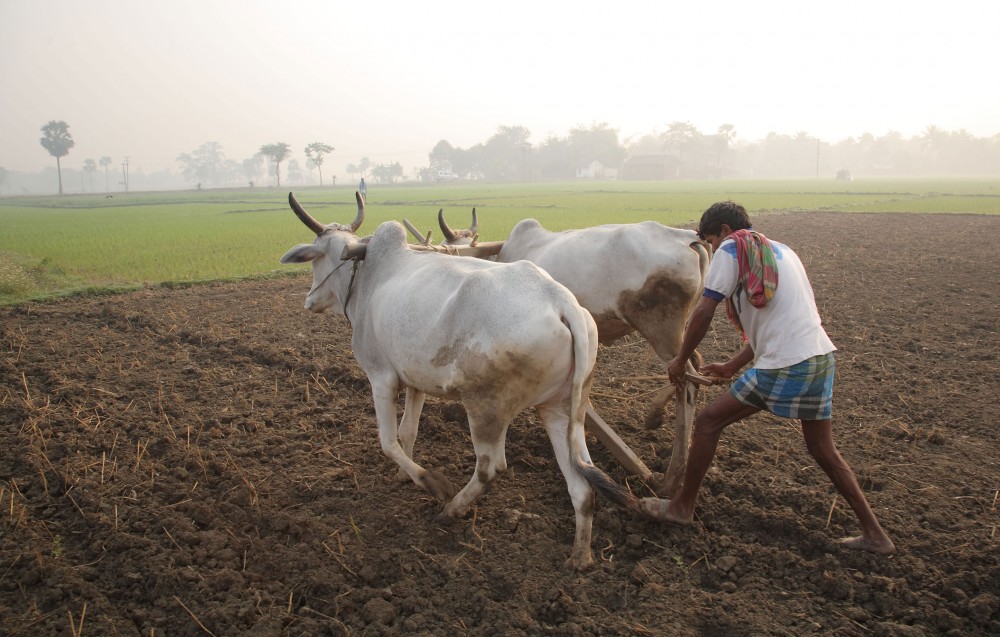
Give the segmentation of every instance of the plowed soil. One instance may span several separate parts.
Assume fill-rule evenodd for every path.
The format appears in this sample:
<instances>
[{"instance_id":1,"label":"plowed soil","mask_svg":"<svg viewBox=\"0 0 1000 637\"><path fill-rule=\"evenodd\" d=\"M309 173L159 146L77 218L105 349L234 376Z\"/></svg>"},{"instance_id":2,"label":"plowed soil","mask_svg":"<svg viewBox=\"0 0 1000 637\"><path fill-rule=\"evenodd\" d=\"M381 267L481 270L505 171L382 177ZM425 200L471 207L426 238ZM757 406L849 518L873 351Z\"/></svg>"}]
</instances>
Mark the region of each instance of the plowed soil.
<instances>
[{"instance_id":1,"label":"plowed soil","mask_svg":"<svg viewBox=\"0 0 1000 637\"><path fill-rule=\"evenodd\" d=\"M807 213L758 217L756 228L798 250L810 274L827 329L838 348L834 436L899 551L889 558L840 548L835 540L858 531L854 517L804 449L797 423L761 413L726 430L690 529L660 525L598 499L594 531L595 568L580 574L563 570L574 530L572 506L546 436L533 413L522 414L511 428L506 452L510 466L463 521L440 521L442 505L412 484L396 481L396 469L379 450L368 383L353 359L347 320L302 310L309 275L24 305L0 310L0 629L3 635L665 635L1000 635L1000 447L997 432L1000 217ZM657 382L627 379L664 373L641 339L630 337L600 350L594 406L653 470L663 471L673 443L670 427L647 431L640 424ZM461 406L429 398L414 457L464 485L475 463ZM721 312L701 351L710 362L739 347ZM596 463L642 496L649 488L621 468L596 439L588 438ZM725 389L703 390L701 402ZM276 259L290 246L274 245Z\"/></svg>"}]
</instances>

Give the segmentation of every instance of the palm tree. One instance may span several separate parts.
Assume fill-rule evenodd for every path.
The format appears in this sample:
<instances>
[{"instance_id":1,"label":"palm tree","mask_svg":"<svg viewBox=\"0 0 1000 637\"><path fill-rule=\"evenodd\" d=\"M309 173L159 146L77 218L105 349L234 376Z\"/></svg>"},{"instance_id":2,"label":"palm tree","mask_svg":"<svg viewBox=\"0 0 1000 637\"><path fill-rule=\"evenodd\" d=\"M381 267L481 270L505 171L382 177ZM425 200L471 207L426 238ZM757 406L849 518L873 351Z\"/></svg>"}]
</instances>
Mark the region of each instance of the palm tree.
<instances>
[{"instance_id":1,"label":"palm tree","mask_svg":"<svg viewBox=\"0 0 1000 637\"><path fill-rule=\"evenodd\" d=\"M106 178L106 186L105 191L107 192L109 188L108 181L108 168L112 162L112 158L107 156L102 156L99 161L100 165L105 168Z\"/></svg>"},{"instance_id":2,"label":"palm tree","mask_svg":"<svg viewBox=\"0 0 1000 637\"><path fill-rule=\"evenodd\" d=\"M94 189L93 184L93 174L97 168L97 163L92 159L85 159L83 170L88 173L89 177L91 191L92 193Z\"/></svg>"},{"instance_id":3,"label":"palm tree","mask_svg":"<svg viewBox=\"0 0 1000 637\"><path fill-rule=\"evenodd\" d=\"M335 148L327 144L320 142L314 142L307 145L304 152L306 156L317 168L319 172L320 187L323 183L322 172L322 166L324 159L324 155L332 152Z\"/></svg>"},{"instance_id":4,"label":"palm tree","mask_svg":"<svg viewBox=\"0 0 1000 637\"><path fill-rule=\"evenodd\" d=\"M67 123L62 121L51 120L41 128L44 136L40 140L41 145L57 160L57 169L59 185L59 195L63 195L63 190L61 176L61 167L60 158L66 156L75 143L68 130L69 127Z\"/></svg>"},{"instance_id":5,"label":"palm tree","mask_svg":"<svg viewBox=\"0 0 1000 637\"><path fill-rule=\"evenodd\" d=\"M259 150L260 154L269 158L275 163L276 179L276 186L280 188L280 163L289 157L291 153L289 144L285 143L274 143L262 145Z\"/></svg>"}]
</instances>

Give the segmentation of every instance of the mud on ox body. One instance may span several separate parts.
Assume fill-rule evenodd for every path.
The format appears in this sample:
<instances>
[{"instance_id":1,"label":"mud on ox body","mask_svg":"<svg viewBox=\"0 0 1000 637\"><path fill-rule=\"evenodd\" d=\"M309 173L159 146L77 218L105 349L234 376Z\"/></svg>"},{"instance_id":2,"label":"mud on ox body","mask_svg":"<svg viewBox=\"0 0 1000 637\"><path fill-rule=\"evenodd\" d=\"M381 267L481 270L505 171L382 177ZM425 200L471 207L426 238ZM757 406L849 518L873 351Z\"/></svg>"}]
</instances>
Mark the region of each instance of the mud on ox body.
<instances>
[{"instance_id":1,"label":"mud on ox body","mask_svg":"<svg viewBox=\"0 0 1000 637\"><path fill-rule=\"evenodd\" d=\"M497 262L510 263L524 259L536 264L573 293L580 304L592 314L597 324L600 342L609 343L633 332L641 333L665 366L679 351L687 318L701 292L710 257L708 250L694 231L668 227L653 221L628 224L611 224L558 232L548 231L535 219L525 219L515 225L496 257ZM686 464L698 386L689 383L683 396L678 395L673 450L668 470L656 492L662 496L672 496L680 485ZM479 222L473 208L472 226L468 229L452 230L439 210L438 222L445 239L443 245L464 245L473 242ZM660 427L664 406L674 392L669 384L655 396L646 417L646 427ZM427 242L408 222L407 226L418 239Z\"/></svg>"},{"instance_id":2,"label":"mud on ox body","mask_svg":"<svg viewBox=\"0 0 1000 637\"><path fill-rule=\"evenodd\" d=\"M595 488L617 504L635 510L635 497L593 465L585 441L584 420L597 352L597 330L594 321L566 288L531 263L502 264L414 251L407 246L404 227L395 222L382 223L368 241L363 261L342 261L344 249L365 242L355 234L364 219L364 200L358 193L358 215L350 225L322 224L311 217L290 194L290 205L300 219L317 235L313 243L295 246L280 259L282 263L312 262L313 282L304 306L315 313L329 309L346 315L352 326L352 345L357 361L371 383L381 448L412 481L446 503L443 514L450 517L463 517L491 479L506 469L505 440L510 421L523 409L534 407L547 431L576 513L576 535L567 566L580 570L592 564L591 540ZM411 457L426 393L461 400L466 408L477 463L469 483L457 493L445 476L418 465ZM399 387L407 388L402 420L397 424L396 403Z\"/></svg>"}]
</instances>

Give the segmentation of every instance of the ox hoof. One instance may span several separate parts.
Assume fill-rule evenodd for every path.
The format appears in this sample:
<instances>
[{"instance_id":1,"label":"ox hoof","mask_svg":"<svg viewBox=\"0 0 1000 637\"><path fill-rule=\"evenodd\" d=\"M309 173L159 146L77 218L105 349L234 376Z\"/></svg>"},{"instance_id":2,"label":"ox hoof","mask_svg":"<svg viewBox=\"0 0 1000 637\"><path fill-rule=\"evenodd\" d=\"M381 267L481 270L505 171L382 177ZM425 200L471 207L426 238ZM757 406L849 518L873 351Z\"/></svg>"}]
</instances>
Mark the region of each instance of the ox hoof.
<instances>
[{"instance_id":1,"label":"ox hoof","mask_svg":"<svg viewBox=\"0 0 1000 637\"><path fill-rule=\"evenodd\" d=\"M665 414L665 410L662 408L657 409L652 409L646 414L643 425L646 430L655 430L662 427Z\"/></svg>"},{"instance_id":2,"label":"ox hoof","mask_svg":"<svg viewBox=\"0 0 1000 637\"><path fill-rule=\"evenodd\" d=\"M594 562L592 555L588 554L586 555L572 555L563 563L563 568L568 570L577 571L577 572L587 570L593 566Z\"/></svg>"},{"instance_id":3,"label":"ox hoof","mask_svg":"<svg viewBox=\"0 0 1000 637\"><path fill-rule=\"evenodd\" d=\"M455 522L467 516L471 509L472 508L459 508L453 501L446 505L438 517L441 520L447 522Z\"/></svg>"},{"instance_id":4,"label":"ox hoof","mask_svg":"<svg viewBox=\"0 0 1000 637\"><path fill-rule=\"evenodd\" d=\"M450 481L443 475L434 471L428 471L422 477L420 481L420 486L432 495L443 502L448 502L452 500L457 491Z\"/></svg>"},{"instance_id":5,"label":"ox hoof","mask_svg":"<svg viewBox=\"0 0 1000 637\"><path fill-rule=\"evenodd\" d=\"M661 498L673 498L681 486L683 479L683 475L679 473L669 471L665 474L651 478L648 483L656 495Z\"/></svg>"}]
</instances>

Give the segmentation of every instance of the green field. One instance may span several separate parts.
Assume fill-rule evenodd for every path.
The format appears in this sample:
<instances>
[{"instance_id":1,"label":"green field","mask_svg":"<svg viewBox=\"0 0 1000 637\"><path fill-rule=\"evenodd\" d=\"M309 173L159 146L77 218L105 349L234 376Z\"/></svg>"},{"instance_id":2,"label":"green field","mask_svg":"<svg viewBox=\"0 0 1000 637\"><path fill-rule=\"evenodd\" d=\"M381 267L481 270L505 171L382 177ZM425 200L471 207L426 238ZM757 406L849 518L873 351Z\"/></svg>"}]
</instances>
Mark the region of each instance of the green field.
<instances>
[{"instance_id":1,"label":"green field","mask_svg":"<svg viewBox=\"0 0 1000 637\"><path fill-rule=\"evenodd\" d=\"M311 233L294 217L287 204L287 190L259 189L115 194L0 199L0 305L61 295L113 291L143 286L274 275L301 270L309 266L280 266L277 259L293 244L311 241ZM384 220L409 218L419 229L433 229L435 240L441 240L435 216L442 207L452 228L467 227L472 207L477 208L481 241L503 240L519 219L534 217L553 230L654 219L667 225L690 227L710 203L730 198L744 204L752 215L817 210L847 212L1000 213L1000 180L966 179L857 180L852 182L804 179L755 181L597 182L370 187L367 215L360 234L369 234ZM303 188L295 194L317 220L349 223L356 211L352 189L340 188Z\"/></svg>"}]
</instances>

